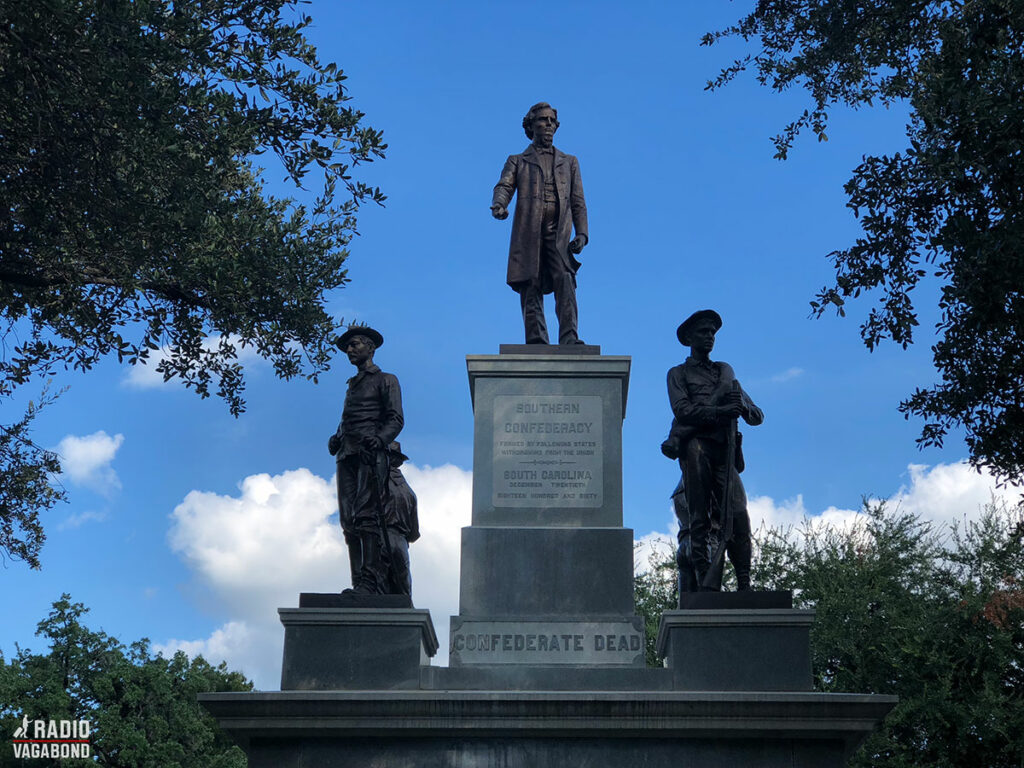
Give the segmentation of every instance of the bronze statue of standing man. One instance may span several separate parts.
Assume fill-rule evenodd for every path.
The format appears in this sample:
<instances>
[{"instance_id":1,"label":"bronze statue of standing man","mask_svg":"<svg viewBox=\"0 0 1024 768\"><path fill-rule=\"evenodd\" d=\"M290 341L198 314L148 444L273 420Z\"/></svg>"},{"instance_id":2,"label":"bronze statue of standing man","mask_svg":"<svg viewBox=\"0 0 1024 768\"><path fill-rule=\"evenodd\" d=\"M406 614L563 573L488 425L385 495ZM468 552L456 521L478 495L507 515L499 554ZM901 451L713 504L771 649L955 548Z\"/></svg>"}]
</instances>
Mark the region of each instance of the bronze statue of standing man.
<instances>
[{"instance_id":1,"label":"bronze statue of standing man","mask_svg":"<svg viewBox=\"0 0 1024 768\"><path fill-rule=\"evenodd\" d=\"M743 468L742 452L735 429L736 421L740 417L753 427L763 423L763 413L739 385L730 364L710 360L717 331L722 327L722 319L715 310L706 309L694 313L677 328L677 339L690 349L690 356L681 364L670 369L667 378L668 393L674 418L670 435L661 450L668 456L678 459L682 473L683 497L676 506L682 530L688 530L690 579L681 582L681 587L716 590L721 589L721 560L713 563L709 544L716 538L712 531L724 508L731 517L730 532L719 525L718 537L725 537L725 552L734 568L739 590L750 590L751 533L745 493L739 475ZM682 520L681 509L689 519Z\"/></svg>"},{"instance_id":2,"label":"bronze statue of standing man","mask_svg":"<svg viewBox=\"0 0 1024 768\"><path fill-rule=\"evenodd\" d=\"M336 432L329 437L328 450L337 460L337 487L341 524L350 556L353 592L367 594L409 593L407 531L388 522L388 510L390 497L389 483L393 452L405 459L395 441L404 424L401 391L397 378L392 374L383 372L374 362L374 353L383 343L382 334L367 326L352 326L336 341L356 370L356 375L349 379L341 421Z\"/></svg>"},{"instance_id":3,"label":"bronze statue of standing man","mask_svg":"<svg viewBox=\"0 0 1024 768\"><path fill-rule=\"evenodd\" d=\"M527 344L549 344L549 338L544 314L543 297L553 291L559 327L559 344L583 344L578 335L578 314L576 296L576 273L581 265L576 257L588 242L587 212L577 158L562 152L553 146L553 137L559 125L557 111L544 101L531 107L522 122L525 133L532 143L523 153L509 156L493 193L491 212L495 219L504 220L508 215L508 206L514 194L518 196L514 214L506 282L519 293Z\"/></svg>"}]
</instances>

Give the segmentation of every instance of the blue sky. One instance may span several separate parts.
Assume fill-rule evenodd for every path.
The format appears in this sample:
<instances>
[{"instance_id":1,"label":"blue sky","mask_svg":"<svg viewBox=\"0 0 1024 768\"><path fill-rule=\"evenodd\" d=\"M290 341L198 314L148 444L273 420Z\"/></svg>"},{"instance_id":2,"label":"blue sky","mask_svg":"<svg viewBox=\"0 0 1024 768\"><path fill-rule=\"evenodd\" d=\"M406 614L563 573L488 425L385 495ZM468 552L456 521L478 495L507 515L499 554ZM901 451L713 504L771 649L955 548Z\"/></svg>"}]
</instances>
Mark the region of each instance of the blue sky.
<instances>
[{"instance_id":1,"label":"blue sky","mask_svg":"<svg viewBox=\"0 0 1024 768\"><path fill-rule=\"evenodd\" d=\"M499 344L522 341L517 297L504 283L509 225L489 216L490 194L506 156L527 146L519 122L530 104L544 99L558 108L561 125L554 143L580 160L592 236L579 275L580 335L609 354L633 356L624 435L624 521L639 537L671 529L670 495L679 471L657 451L670 422L664 374L686 356L673 335L678 323L697 308L715 307L725 319L713 357L728 361L767 417L763 426L745 430L746 482L754 522L794 523L804 515L850 516L864 494L895 499L940 521L974 513L990 495L991 481L965 468L962 438L953 434L944 449L916 450L919 425L896 412L900 398L934 381L930 355L935 286L922 288L919 343L907 352L889 344L870 355L859 341L858 325L871 303L854 304L847 318L809 319L809 300L831 277L827 252L850 244L859 230L841 188L862 155L902 149L904 116L899 110L834 111L827 143L803 136L785 163L774 160L770 138L807 105L803 92L774 95L747 78L717 93L705 92L704 83L744 49L739 42L701 49L699 36L739 18L750 2L602 3L312 2L312 42L347 73L353 102L390 143L386 160L364 167L358 175L390 196L386 208L364 208L348 265L352 284L330 297L331 312L375 325L387 338L376 362L402 380L407 424L400 438L412 465L406 475L419 496L424 538L413 546L414 601L431 610L444 646L449 614L456 613L459 527L468 523L473 434L465 355L497 353ZM39 573L13 562L0 575L4 612L0 650L38 646L33 627L64 590L92 609L91 622L127 642L146 635L162 649L184 648L242 668L263 687L275 687L282 634L275 608L295 604L296 592L342 589L348 572L333 511L333 461L324 446L338 419L349 367L343 356L319 384L277 381L267 364L248 362L248 412L234 420L223 405L108 361L90 373L60 376L68 391L38 419L36 439L63 453L69 502L43 515L49 537Z\"/></svg>"}]
</instances>

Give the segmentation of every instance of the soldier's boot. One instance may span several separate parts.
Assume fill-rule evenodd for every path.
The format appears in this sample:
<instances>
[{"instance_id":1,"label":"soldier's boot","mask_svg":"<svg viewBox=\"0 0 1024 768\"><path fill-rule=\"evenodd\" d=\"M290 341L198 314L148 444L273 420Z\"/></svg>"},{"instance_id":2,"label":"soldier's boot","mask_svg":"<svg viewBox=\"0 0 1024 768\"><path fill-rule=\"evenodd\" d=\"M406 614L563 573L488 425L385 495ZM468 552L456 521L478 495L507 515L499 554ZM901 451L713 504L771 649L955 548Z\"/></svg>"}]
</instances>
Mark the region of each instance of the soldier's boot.
<instances>
[{"instance_id":1,"label":"soldier's boot","mask_svg":"<svg viewBox=\"0 0 1024 768\"><path fill-rule=\"evenodd\" d=\"M699 557L695 549L691 553L690 562L697 591L721 591L722 566L715 567L708 557Z\"/></svg>"},{"instance_id":2,"label":"soldier's boot","mask_svg":"<svg viewBox=\"0 0 1024 768\"><path fill-rule=\"evenodd\" d=\"M680 532L679 537L679 546L675 556L678 574L678 593L681 599L683 593L696 592L699 584L690 558L690 544L688 532Z\"/></svg>"},{"instance_id":3,"label":"soldier's boot","mask_svg":"<svg viewBox=\"0 0 1024 768\"><path fill-rule=\"evenodd\" d=\"M409 566L408 543L404 536L396 531L388 529L390 553L390 567L388 593L393 594L411 595L411 575Z\"/></svg>"},{"instance_id":4,"label":"soldier's boot","mask_svg":"<svg viewBox=\"0 0 1024 768\"><path fill-rule=\"evenodd\" d=\"M387 594L387 573L383 562L380 537L377 533L360 533L361 557L360 566L353 585L354 591L361 593L378 594Z\"/></svg>"},{"instance_id":5,"label":"soldier's boot","mask_svg":"<svg viewBox=\"0 0 1024 768\"><path fill-rule=\"evenodd\" d=\"M345 539L349 555L350 565L350 575L352 588L356 585L362 560L361 543L357 536L346 534Z\"/></svg>"},{"instance_id":6,"label":"soldier's boot","mask_svg":"<svg viewBox=\"0 0 1024 768\"><path fill-rule=\"evenodd\" d=\"M729 559L733 566L736 574L738 591L747 591L751 589L750 575L751 565L751 544L749 538L745 541L741 542L733 542L728 546L727 551Z\"/></svg>"},{"instance_id":7,"label":"soldier's boot","mask_svg":"<svg viewBox=\"0 0 1024 768\"><path fill-rule=\"evenodd\" d=\"M681 599L684 594L694 592L698 590L698 586L694 572L685 564L679 569L678 582L678 594Z\"/></svg>"}]
</instances>

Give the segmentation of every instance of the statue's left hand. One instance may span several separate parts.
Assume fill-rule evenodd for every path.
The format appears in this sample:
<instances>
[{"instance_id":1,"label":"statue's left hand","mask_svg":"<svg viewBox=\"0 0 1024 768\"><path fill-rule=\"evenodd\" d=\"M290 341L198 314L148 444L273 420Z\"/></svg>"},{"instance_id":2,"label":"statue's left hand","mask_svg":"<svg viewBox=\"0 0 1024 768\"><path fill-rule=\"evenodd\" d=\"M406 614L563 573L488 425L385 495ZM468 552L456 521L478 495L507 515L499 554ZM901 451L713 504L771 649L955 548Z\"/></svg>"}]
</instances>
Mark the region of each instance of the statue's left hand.
<instances>
[{"instance_id":1,"label":"statue's left hand","mask_svg":"<svg viewBox=\"0 0 1024 768\"><path fill-rule=\"evenodd\" d=\"M582 251L587 241L583 235L578 235L569 243L569 249L571 253L578 254Z\"/></svg>"},{"instance_id":2,"label":"statue's left hand","mask_svg":"<svg viewBox=\"0 0 1024 768\"><path fill-rule=\"evenodd\" d=\"M379 437L373 436L365 436L361 440L360 453L361 458L364 463L372 465L376 462L376 453L383 448L383 442Z\"/></svg>"}]
</instances>

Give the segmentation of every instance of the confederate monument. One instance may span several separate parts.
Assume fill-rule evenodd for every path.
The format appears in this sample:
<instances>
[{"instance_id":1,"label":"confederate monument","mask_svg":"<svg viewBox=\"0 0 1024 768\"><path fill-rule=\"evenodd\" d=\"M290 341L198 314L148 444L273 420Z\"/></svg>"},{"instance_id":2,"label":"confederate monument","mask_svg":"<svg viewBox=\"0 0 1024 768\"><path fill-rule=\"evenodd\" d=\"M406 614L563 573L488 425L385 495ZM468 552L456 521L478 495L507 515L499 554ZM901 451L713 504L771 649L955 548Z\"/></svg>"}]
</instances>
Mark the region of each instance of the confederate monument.
<instances>
[{"instance_id":1,"label":"confederate monument","mask_svg":"<svg viewBox=\"0 0 1024 768\"><path fill-rule=\"evenodd\" d=\"M664 450L679 459L683 477L673 497L690 554L681 565L685 588L678 610L663 611L653 649L634 596L634 532L623 523L623 431L632 359L579 341L575 295L576 255L587 242L586 212L576 159L552 147L558 115L540 102L522 120L533 145L508 159L494 194L492 214L503 220L513 194L518 194L507 281L520 294L527 344L499 344L498 354L467 354L466 363L473 420L471 520L461 531L458 614L450 616L446 667L429 663L439 646L429 611L411 607L406 543L417 535L414 497L397 469L404 456L395 440L404 425L398 380L372 363L383 336L369 327L352 327L337 341L358 371L349 383L340 426L327 447L337 458L339 508L353 567L353 589L341 594L300 593L298 607L278 609L284 629L281 690L205 693L199 699L246 751L251 768L407 766L442 768L585 766L589 768L716 766L735 768L839 768L896 702L895 696L814 692L810 640L813 610L794 609L791 591L752 591L750 587L750 527L739 471L737 417L759 425L764 416L738 386L731 366L709 359L722 318L710 309L697 312L678 327L678 340L691 348L690 358L667 374L674 425ZM560 345L548 345L542 297L555 292ZM721 593L721 562L727 548L742 591ZM665 661L647 666L648 649Z\"/></svg>"},{"instance_id":2,"label":"confederate monument","mask_svg":"<svg viewBox=\"0 0 1024 768\"><path fill-rule=\"evenodd\" d=\"M411 594L411 580L409 572L408 543L418 538L416 499L398 468L406 458L395 440L404 425L400 386L396 377L381 370L373 361L375 350L384 344L382 334L367 326L352 326L336 341L358 372L349 380L340 425L328 441L328 450L337 460L337 490L341 524L350 557L352 584L343 594Z\"/></svg>"},{"instance_id":3,"label":"confederate monument","mask_svg":"<svg viewBox=\"0 0 1024 768\"><path fill-rule=\"evenodd\" d=\"M684 363L670 369L667 378L668 394L674 418L669 438L662 447L663 454L678 459L682 475L682 493L674 493L675 507L680 524L678 559L680 568L680 595L687 591L721 589L723 548L734 567L740 592L750 590L751 534L745 494L739 474L743 467L741 446L736 426L738 416L753 427L763 423L763 413L741 388L730 365L709 360L716 334L723 324L718 312L706 308L694 313L677 328L677 337L681 344L690 347L690 355ZM711 534L717 522L717 537Z\"/></svg>"},{"instance_id":4,"label":"confederate monument","mask_svg":"<svg viewBox=\"0 0 1024 768\"><path fill-rule=\"evenodd\" d=\"M508 261L507 282L519 294L527 344L549 344L543 304L544 295L553 292L559 327L559 345L583 344L578 335L578 317L576 295L576 273L582 264L575 257L589 241L586 207L577 157L562 152L553 146L553 137L559 125L557 111L544 101L531 106L521 123L532 144L520 154L509 156L493 193L491 212L495 219L503 220L508 217L508 206L514 193L518 196L514 215Z\"/></svg>"}]
</instances>

